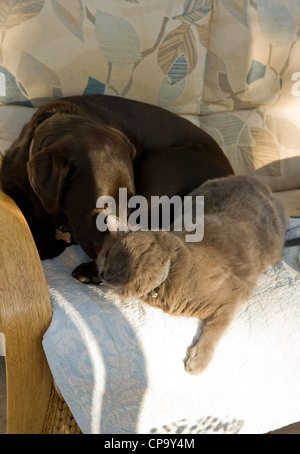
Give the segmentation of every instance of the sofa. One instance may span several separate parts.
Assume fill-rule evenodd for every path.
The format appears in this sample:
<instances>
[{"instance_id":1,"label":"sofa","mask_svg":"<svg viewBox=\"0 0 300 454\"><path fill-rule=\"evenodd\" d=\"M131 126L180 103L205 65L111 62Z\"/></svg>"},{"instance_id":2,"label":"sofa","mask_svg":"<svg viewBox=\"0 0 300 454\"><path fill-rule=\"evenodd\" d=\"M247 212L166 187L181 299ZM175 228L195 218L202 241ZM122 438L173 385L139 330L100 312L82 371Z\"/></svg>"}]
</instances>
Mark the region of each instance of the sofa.
<instances>
[{"instance_id":1,"label":"sofa","mask_svg":"<svg viewBox=\"0 0 300 454\"><path fill-rule=\"evenodd\" d=\"M287 229L288 247L284 248L282 261L264 273L251 299L244 305L221 343L209 368L198 377L187 376L182 362L193 337L201 334L201 321L168 316L139 302L124 302L100 288L75 282L70 271L87 258L78 245L69 246L59 257L41 262L26 222L17 206L6 194L0 192L0 287L1 291L0 326L3 353L6 357L7 389L7 433L34 433L73 432L115 434L147 433L151 434L248 433L265 433L300 420L300 363L299 359L300 345L300 147L300 3L292 0L149 0L72 0L9 0L2 5L0 11L0 150L3 155L39 106L64 96L95 94L116 95L158 105L188 119L213 137L229 159L236 174L255 175L272 189L284 202L290 219Z\"/></svg>"}]
</instances>

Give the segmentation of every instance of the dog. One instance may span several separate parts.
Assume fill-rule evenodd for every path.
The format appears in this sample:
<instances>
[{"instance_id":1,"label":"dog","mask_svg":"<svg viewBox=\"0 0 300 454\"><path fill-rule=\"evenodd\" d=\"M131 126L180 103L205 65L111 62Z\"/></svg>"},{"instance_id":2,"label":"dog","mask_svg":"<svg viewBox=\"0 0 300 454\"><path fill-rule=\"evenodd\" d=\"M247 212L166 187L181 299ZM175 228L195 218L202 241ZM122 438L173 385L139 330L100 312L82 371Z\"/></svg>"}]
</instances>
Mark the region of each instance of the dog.
<instances>
[{"instance_id":1,"label":"dog","mask_svg":"<svg viewBox=\"0 0 300 454\"><path fill-rule=\"evenodd\" d=\"M94 262L101 250L106 233L98 231L95 220L101 209L96 209L96 200L103 195L114 197L118 206L118 188L126 188L128 198L135 194L143 195L148 201L152 195L183 196L208 179L232 175L233 170L226 156L212 137L189 121L160 107L120 97L104 95L89 95L64 98L49 103L39 108L28 123L24 125L19 136L4 156L1 171L1 184L4 191L14 199L24 214L34 237L41 259L52 258L60 254L66 246L65 242L56 240L58 229L71 233L72 242L80 245L93 262L81 265L73 272L73 276L85 283L97 280L98 272Z\"/></svg>"}]
</instances>

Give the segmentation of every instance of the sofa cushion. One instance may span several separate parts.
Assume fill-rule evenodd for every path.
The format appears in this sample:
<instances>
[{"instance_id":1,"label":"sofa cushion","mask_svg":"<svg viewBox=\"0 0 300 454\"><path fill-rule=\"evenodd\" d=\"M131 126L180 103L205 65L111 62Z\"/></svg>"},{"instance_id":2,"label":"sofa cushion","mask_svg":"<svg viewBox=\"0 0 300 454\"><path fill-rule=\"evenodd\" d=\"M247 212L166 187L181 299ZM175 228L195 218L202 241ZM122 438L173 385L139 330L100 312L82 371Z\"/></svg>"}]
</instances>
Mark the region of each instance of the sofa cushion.
<instances>
[{"instance_id":1,"label":"sofa cushion","mask_svg":"<svg viewBox=\"0 0 300 454\"><path fill-rule=\"evenodd\" d=\"M91 0L53 0L49 3L42 0L9 0L0 9L1 46L0 51L0 104L14 103L29 106L38 106L50 100L64 96L100 93L123 96L158 105L191 119L215 138L229 159L237 174L254 174L276 191L300 188L299 156L300 120L300 86L300 70L298 56L300 52L300 5L292 0L260 0L247 2L202 0L149 0L121 0L114 2Z\"/></svg>"},{"instance_id":2,"label":"sofa cushion","mask_svg":"<svg viewBox=\"0 0 300 454\"><path fill-rule=\"evenodd\" d=\"M213 1L213 11L210 24L208 55L203 98L207 105L206 110L215 111L224 110L229 111L254 108L262 106L275 106L285 107L292 104L299 105L299 101L296 77L300 70L299 64L300 44L300 3L293 0L263 0L239 2L235 0Z\"/></svg>"},{"instance_id":3,"label":"sofa cushion","mask_svg":"<svg viewBox=\"0 0 300 454\"><path fill-rule=\"evenodd\" d=\"M206 115L194 117L194 121L217 141L229 159L236 174L256 175L261 181L269 186L272 190L277 191L300 188L300 154L299 150L300 136L300 106L292 105L286 108L282 107L275 108L263 107L256 109L247 109L229 112L216 112Z\"/></svg>"},{"instance_id":4,"label":"sofa cushion","mask_svg":"<svg viewBox=\"0 0 300 454\"><path fill-rule=\"evenodd\" d=\"M285 205L288 216L295 217L300 217L300 189L295 189L297 190L283 191L276 193L276 195L284 204Z\"/></svg>"},{"instance_id":5,"label":"sofa cushion","mask_svg":"<svg viewBox=\"0 0 300 454\"><path fill-rule=\"evenodd\" d=\"M151 0L146 2L141 0L121 0L114 2L91 0L53 0L48 2L43 0L11 1L4 4L0 10L0 26L2 33L0 71L0 102L38 106L50 100L65 96L97 93L123 96L155 104L184 113L199 113L202 94L208 32L212 1Z\"/></svg>"},{"instance_id":6,"label":"sofa cushion","mask_svg":"<svg viewBox=\"0 0 300 454\"><path fill-rule=\"evenodd\" d=\"M275 0L261 0L245 2L238 2L234 0L214 1L210 25L207 63L201 109L202 114L198 124L216 139L229 159L237 174L253 174L276 191L300 188L300 68L299 64L300 46L300 3L292 0L283 1Z\"/></svg>"}]
</instances>

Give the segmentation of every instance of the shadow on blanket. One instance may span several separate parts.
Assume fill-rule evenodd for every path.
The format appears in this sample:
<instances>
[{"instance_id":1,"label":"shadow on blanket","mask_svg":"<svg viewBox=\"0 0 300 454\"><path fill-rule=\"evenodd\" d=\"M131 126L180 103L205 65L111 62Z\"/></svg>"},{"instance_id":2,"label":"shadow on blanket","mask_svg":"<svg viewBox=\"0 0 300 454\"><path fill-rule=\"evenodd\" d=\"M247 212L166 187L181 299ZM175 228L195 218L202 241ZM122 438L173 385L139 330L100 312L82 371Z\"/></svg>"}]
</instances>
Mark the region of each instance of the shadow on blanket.
<instances>
[{"instance_id":1,"label":"shadow on blanket","mask_svg":"<svg viewBox=\"0 0 300 454\"><path fill-rule=\"evenodd\" d=\"M154 434L166 434L170 433L174 434L238 434L243 424L242 420L226 418L222 420L217 417L208 416L199 419L192 422L185 419L165 425L159 428L153 428L150 432Z\"/></svg>"},{"instance_id":2,"label":"shadow on blanket","mask_svg":"<svg viewBox=\"0 0 300 454\"><path fill-rule=\"evenodd\" d=\"M73 245L57 258L43 261L53 310L53 320L43 339L43 344L53 377L83 433L121 434L140 433L164 434L207 433L263 433L299 421L299 342L300 246L294 246L283 249L283 259L264 273L251 299L243 307L223 339L209 368L199 377L191 376L184 371L182 362L192 337L200 334L198 320L172 317L139 301L122 301L103 287L81 284L70 276L70 270L89 259L79 246ZM300 219L290 218L285 236L287 241L300 238Z\"/></svg>"},{"instance_id":3,"label":"shadow on blanket","mask_svg":"<svg viewBox=\"0 0 300 454\"><path fill-rule=\"evenodd\" d=\"M51 327L51 334L45 333L43 343L49 345L46 349L49 364L56 378L57 385L68 404L73 414L80 415L77 422L83 432L108 434L121 433L136 433L138 419L147 384L147 376L143 351L134 329L119 308L107 298L101 298L100 289L94 290L93 286L88 289L74 279L62 280L58 290L57 268L60 268L61 275L65 274L65 267L69 268L77 255L83 254L74 247L65 253L65 263L59 263L62 256L48 261L44 261L50 293L56 302ZM57 262L57 267L52 268L53 262ZM71 355L73 362L68 361ZM99 317L93 316L97 312ZM62 381L56 377L63 377ZM81 402L85 402L84 409ZM86 429L87 420L89 429Z\"/></svg>"},{"instance_id":4,"label":"shadow on blanket","mask_svg":"<svg viewBox=\"0 0 300 454\"><path fill-rule=\"evenodd\" d=\"M125 434L138 432L137 423L141 406L147 386L147 377L145 365L145 359L138 339L133 329L126 318L122 314L115 305L111 304L108 313L102 312L102 319L106 327L113 326L112 319L116 320L116 328L118 325L121 329L118 334L120 340L116 343L116 334L117 330L112 332L111 335L101 342L115 345L103 348L102 355L106 377L105 389L102 398L102 403L100 421L100 429L99 433L104 434L120 433L120 427ZM136 377L136 383L132 384L132 377ZM100 334L95 331L96 336Z\"/></svg>"}]
</instances>

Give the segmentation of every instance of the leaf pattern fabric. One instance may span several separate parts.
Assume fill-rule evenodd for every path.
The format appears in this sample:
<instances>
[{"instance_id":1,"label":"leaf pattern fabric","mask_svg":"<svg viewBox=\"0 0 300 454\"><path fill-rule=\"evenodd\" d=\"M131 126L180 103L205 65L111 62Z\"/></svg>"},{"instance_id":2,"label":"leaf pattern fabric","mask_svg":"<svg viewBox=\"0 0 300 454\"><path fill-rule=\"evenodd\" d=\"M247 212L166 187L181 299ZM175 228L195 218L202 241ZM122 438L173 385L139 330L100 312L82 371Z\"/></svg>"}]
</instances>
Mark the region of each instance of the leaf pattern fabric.
<instances>
[{"instance_id":1,"label":"leaf pattern fabric","mask_svg":"<svg viewBox=\"0 0 300 454\"><path fill-rule=\"evenodd\" d=\"M16 88L20 93L20 102L24 102L24 96L32 106L38 106L47 101L63 96L102 93L129 97L163 106L184 113L200 113L198 100L202 98L206 50L208 39L208 25L211 12L212 1L202 0L185 1L175 0L128 1L120 0L113 2L90 0L52 0L48 2L33 0L22 1L14 0L5 0L0 5L0 63L6 68L0 77L6 79L6 71L14 78L16 86L11 91L9 86L5 87L5 95L1 97L0 101L5 104L18 102ZM147 78L151 73L151 85Z\"/></svg>"},{"instance_id":2,"label":"leaf pattern fabric","mask_svg":"<svg viewBox=\"0 0 300 454\"><path fill-rule=\"evenodd\" d=\"M53 0L2 0L0 4L0 105L15 104L38 107L48 101L65 96L97 94L116 95L154 104L184 116L203 128L219 143L237 173L255 174L274 190L286 190L300 187L300 173L297 168L299 152L300 118L300 96L297 96L298 79L292 78L299 73L300 37L300 3L293 0L163 0Z\"/></svg>"},{"instance_id":3,"label":"leaf pattern fabric","mask_svg":"<svg viewBox=\"0 0 300 454\"><path fill-rule=\"evenodd\" d=\"M84 9L83 4L81 0L61 0L63 1L56 0L52 0L53 9L57 15L67 28L79 38L84 42L83 35L83 29Z\"/></svg>"},{"instance_id":4,"label":"leaf pattern fabric","mask_svg":"<svg viewBox=\"0 0 300 454\"><path fill-rule=\"evenodd\" d=\"M204 83L204 91L201 102L201 114L198 123L217 140L229 158L237 174L253 174L276 191L300 188L300 174L299 149L295 149L300 137L300 98L294 95L292 75L299 70L300 40L300 3L289 0L285 1L275 0L253 0L249 1L223 0L218 2L214 0L209 29L209 40Z\"/></svg>"},{"instance_id":5,"label":"leaf pattern fabric","mask_svg":"<svg viewBox=\"0 0 300 454\"><path fill-rule=\"evenodd\" d=\"M117 66L124 66L133 64L140 60L141 58L140 42L139 37L134 27L126 20L120 17L108 14L105 14L98 10L96 16L95 22L96 28L96 36L99 47L104 55L111 64L115 64ZM113 40L111 38L113 32Z\"/></svg>"},{"instance_id":6,"label":"leaf pattern fabric","mask_svg":"<svg viewBox=\"0 0 300 454\"><path fill-rule=\"evenodd\" d=\"M22 22L26 21L40 13L40 12L43 7L45 0L2 0L0 7L0 29L4 32L11 28L21 24Z\"/></svg>"},{"instance_id":7,"label":"leaf pattern fabric","mask_svg":"<svg viewBox=\"0 0 300 454\"><path fill-rule=\"evenodd\" d=\"M182 71L178 70L179 76L174 80L183 78L193 70L196 64L197 60L195 49L195 37L189 25L184 23L168 34L160 46L158 54L158 62L162 70L166 74L170 74L170 78L172 82L171 70L180 59L184 64L185 68Z\"/></svg>"}]
</instances>

